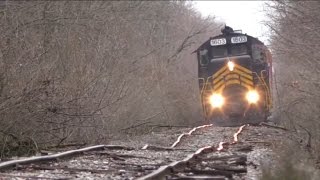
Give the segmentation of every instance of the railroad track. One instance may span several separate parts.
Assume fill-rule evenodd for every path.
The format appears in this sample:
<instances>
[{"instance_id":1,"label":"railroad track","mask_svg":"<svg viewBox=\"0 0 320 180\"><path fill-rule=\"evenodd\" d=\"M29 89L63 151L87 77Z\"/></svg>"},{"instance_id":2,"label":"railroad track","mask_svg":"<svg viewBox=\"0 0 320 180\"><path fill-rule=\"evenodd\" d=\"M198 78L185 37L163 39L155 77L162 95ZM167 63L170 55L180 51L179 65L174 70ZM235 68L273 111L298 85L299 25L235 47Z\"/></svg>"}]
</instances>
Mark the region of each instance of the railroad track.
<instances>
[{"instance_id":1,"label":"railroad track","mask_svg":"<svg viewBox=\"0 0 320 180\"><path fill-rule=\"evenodd\" d=\"M274 140L274 136L264 136L269 134L278 135L285 132L283 130L262 126L258 126L254 127L246 125L234 128L228 128L214 127L211 125L200 126L178 136L177 140L167 147L151 145L145 145L141 147L113 145L100 145L43 156L0 162L0 179L137 179L141 180L154 179L255 179L247 175L249 171L255 171L259 165L258 160L252 160L252 152L258 151L258 157L262 149L268 149Z\"/></svg>"}]
</instances>

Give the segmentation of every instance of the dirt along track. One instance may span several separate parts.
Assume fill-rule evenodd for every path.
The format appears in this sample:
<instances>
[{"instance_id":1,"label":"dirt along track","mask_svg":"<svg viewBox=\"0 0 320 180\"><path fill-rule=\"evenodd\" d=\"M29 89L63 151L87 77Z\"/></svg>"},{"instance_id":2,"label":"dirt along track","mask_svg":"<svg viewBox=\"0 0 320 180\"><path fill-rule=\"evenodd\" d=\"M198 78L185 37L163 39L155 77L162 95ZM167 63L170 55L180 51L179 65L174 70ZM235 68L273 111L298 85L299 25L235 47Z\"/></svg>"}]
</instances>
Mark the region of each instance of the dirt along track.
<instances>
[{"instance_id":1,"label":"dirt along track","mask_svg":"<svg viewBox=\"0 0 320 180\"><path fill-rule=\"evenodd\" d=\"M244 125L240 127L214 127L212 124L189 129L170 130L136 138L126 142L122 141L114 142L115 145L99 145L50 155L27 158L17 159L0 163L0 179L138 179L142 180L149 179L257 179L260 173L261 162L268 164L272 164L272 147L276 141L280 141L287 135L285 130L265 125L257 126Z\"/></svg>"}]
</instances>

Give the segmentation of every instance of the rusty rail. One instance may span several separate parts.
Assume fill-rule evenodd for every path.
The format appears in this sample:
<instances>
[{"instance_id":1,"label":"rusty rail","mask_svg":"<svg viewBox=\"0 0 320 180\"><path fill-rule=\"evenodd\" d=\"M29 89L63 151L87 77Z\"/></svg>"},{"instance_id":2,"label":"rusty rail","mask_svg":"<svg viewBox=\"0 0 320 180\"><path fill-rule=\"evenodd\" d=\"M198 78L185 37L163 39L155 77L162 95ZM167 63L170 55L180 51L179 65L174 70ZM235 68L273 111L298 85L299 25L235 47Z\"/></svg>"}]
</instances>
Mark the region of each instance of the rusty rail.
<instances>
[{"instance_id":1,"label":"rusty rail","mask_svg":"<svg viewBox=\"0 0 320 180\"><path fill-rule=\"evenodd\" d=\"M177 146L181 141L181 139L185 136L189 136L194 132L199 129L205 128L206 127L210 127L214 125L212 124L208 124L210 125L204 125L196 127L192 129L187 133L182 133L184 134L179 135L178 139L171 145L171 148L173 148Z\"/></svg>"},{"instance_id":2,"label":"rusty rail","mask_svg":"<svg viewBox=\"0 0 320 180\"><path fill-rule=\"evenodd\" d=\"M177 169L182 168L187 166L189 162L197 158L197 156L201 155L202 154L215 151L215 150L214 146L208 146L199 149L194 153L188 156L184 159L180 161L173 162L168 165L162 166L160 168L153 172L143 177L136 179L139 180L146 180L161 179L165 179L165 176L170 173L174 171L175 167Z\"/></svg>"},{"instance_id":3,"label":"rusty rail","mask_svg":"<svg viewBox=\"0 0 320 180\"><path fill-rule=\"evenodd\" d=\"M133 150L135 148L121 146L115 145L95 145L97 146L92 146L80 149L72 150L55 154L49 155L32 157L23 159L13 160L8 161L0 163L0 170L18 165L19 164L25 164L37 162L46 161L50 161L55 160L59 158L69 157L72 156L85 152L97 150L112 149L129 149Z\"/></svg>"},{"instance_id":4,"label":"rusty rail","mask_svg":"<svg viewBox=\"0 0 320 180\"><path fill-rule=\"evenodd\" d=\"M166 179L166 175L170 174L171 173L176 169L184 168L184 167L188 166L188 163L196 159L200 155L212 152L220 151L224 149L223 145L227 145L234 144L238 142L238 136L243 130L246 125L242 125L234 135L234 139L232 143L226 142L220 142L218 147L211 146L207 146L199 149L194 153L188 156L184 159L180 161L176 161L171 163L168 165L161 166L160 168L153 172L145 176L138 178L138 180L146 180L161 179ZM206 127L212 126L212 123L211 125L207 125L201 126L194 128L187 133L185 133L179 136L178 139L171 147L175 147L180 141L183 136L186 135L190 135L198 129Z\"/></svg>"}]
</instances>

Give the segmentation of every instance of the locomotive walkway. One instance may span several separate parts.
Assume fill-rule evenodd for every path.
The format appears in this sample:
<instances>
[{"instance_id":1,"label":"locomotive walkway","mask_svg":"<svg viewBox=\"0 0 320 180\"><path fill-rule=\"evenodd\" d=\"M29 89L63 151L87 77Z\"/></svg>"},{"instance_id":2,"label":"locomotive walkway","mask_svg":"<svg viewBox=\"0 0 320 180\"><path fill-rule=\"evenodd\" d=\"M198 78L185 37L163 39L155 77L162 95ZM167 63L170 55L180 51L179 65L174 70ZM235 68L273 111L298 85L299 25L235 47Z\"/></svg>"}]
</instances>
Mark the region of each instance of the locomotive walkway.
<instances>
[{"instance_id":1,"label":"locomotive walkway","mask_svg":"<svg viewBox=\"0 0 320 180\"><path fill-rule=\"evenodd\" d=\"M271 148L283 139L287 134L285 130L267 126L252 126L246 125L239 127L214 127L212 124L191 129L186 128L177 130L172 130L156 134L140 137L135 140L133 139L129 142L113 142L119 145L100 145L43 156L13 160L0 163L0 179L138 179L142 180L151 179L257 179L261 171L261 162L267 165L272 163L273 152Z\"/></svg>"}]
</instances>

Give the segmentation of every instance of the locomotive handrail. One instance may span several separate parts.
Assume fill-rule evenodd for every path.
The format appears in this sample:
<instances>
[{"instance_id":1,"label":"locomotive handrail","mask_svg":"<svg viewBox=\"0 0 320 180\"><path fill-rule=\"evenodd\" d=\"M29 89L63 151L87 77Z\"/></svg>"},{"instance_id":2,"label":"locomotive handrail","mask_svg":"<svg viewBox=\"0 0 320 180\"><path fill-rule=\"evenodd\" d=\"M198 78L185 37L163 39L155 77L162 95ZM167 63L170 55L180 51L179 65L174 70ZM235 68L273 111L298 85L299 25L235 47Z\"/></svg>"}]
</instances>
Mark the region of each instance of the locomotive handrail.
<instances>
[{"instance_id":1,"label":"locomotive handrail","mask_svg":"<svg viewBox=\"0 0 320 180\"><path fill-rule=\"evenodd\" d=\"M201 94L202 95L204 90L207 89L207 85L211 83L207 82L210 81L208 80L214 76L209 76L206 80L206 81L201 91L202 91Z\"/></svg>"},{"instance_id":2,"label":"locomotive handrail","mask_svg":"<svg viewBox=\"0 0 320 180\"><path fill-rule=\"evenodd\" d=\"M207 117L207 113L205 105L205 101L202 99L204 99L203 95L205 90L207 89L207 85L209 84L209 79L213 77L214 76L211 76L207 77L207 78L202 88L200 94L201 92L201 97L202 105L205 116L206 117ZM200 78L198 79L203 79L204 81L204 78Z\"/></svg>"},{"instance_id":3,"label":"locomotive handrail","mask_svg":"<svg viewBox=\"0 0 320 180\"><path fill-rule=\"evenodd\" d=\"M267 93L266 94L266 98L268 101L267 105L269 110L271 107L271 98L269 89L266 83L263 78L262 78L255 72L252 73L255 74L257 78L258 78L260 82L262 82L263 85Z\"/></svg>"},{"instance_id":4,"label":"locomotive handrail","mask_svg":"<svg viewBox=\"0 0 320 180\"><path fill-rule=\"evenodd\" d=\"M263 80L265 79L261 77L263 77L262 72L267 70L262 70L260 73L261 78L266 88L268 96L269 104L269 110L272 106L272 103L271 92L265 80Z\"/></svg>"},{"instance_id":5,"label":"locomotive handrail","mask_svg":"<svg viewBox=\"0 0 320 180\"><path fill-rule=\"evenodd\" d=\"M264 79L263 77L262 79L262 75L260 78L262 82L263 83L265 88L267 92L267 96L269 104L268 105L269 110L271 107L271 102L272 104L271 100L271 96L270 91Z\"/></svg>"},{"instance_id":6,"label":"locomotive handrail","mask_svg":"<svg viewBox=\"0 0 320 180\"><path fill-rule=\"evenodd\" d=\"M200 95L202 95L202 92L204 88L204 85L203 85L200 91ZM204 83L205 82L205 78L198 78L199 82L201 79Z\"/></svg>"},{"instance_id":7,"label":"locomotive handrail","mask_svg":"<svg viewBox=\"0 0 320 180\"><path fill-rule=\"evenodd\" d=\"M203 113L204 113L205 117L207 116L204 103L203 100L203 92L206 85L205 78L200 78L198 79L202 79L204 84L203 84L200 94L201 101Z\"/></svg>"}]
</instances>

